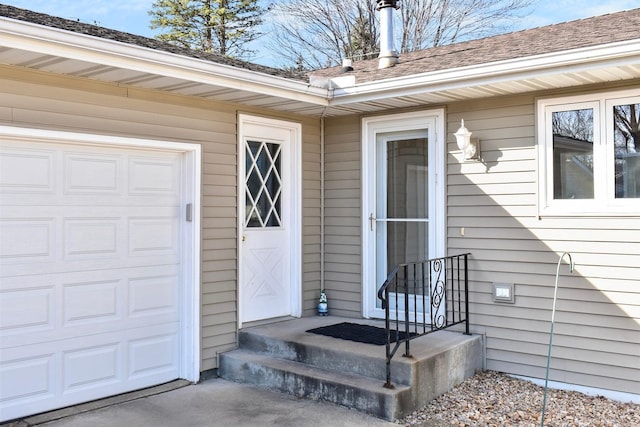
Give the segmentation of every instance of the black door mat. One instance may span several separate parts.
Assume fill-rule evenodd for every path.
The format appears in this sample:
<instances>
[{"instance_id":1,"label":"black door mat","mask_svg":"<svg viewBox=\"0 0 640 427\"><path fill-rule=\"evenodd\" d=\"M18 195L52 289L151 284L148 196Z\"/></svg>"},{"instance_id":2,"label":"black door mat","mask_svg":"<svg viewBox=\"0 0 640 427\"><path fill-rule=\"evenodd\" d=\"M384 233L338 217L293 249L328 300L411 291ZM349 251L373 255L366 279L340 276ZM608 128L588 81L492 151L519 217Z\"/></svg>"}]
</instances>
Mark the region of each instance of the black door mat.
<instances>
[{"instance_id":1,"label":"black door mat","mask_svg":"<svg viewBox=\"0 0 640 427\"><path fill-rule=\"evenodd\" d=\"M365 325L346 322L320 327L308 330L306 332L357 342L376 345L386 345L386 333L385 329L369 325ZM396 331L391 331L391 342L396 342ZM406 338L406 332L399 332L400 339ZM415 333L410 333L410 337L416 335Z\"/></svg>"}]
</instances>

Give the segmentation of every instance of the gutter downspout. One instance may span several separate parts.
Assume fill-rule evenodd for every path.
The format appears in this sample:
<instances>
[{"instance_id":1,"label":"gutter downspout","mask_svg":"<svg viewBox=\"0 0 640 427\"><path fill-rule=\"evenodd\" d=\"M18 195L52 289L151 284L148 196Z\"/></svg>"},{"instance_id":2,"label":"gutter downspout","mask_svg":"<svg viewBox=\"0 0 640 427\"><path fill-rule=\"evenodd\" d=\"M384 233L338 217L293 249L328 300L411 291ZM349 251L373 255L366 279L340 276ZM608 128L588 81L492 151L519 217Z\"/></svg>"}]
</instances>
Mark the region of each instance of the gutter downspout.
<instances>
[{"instance_id":1,"label":"gutter downspout","mask_svg":"<svg viewBox=\"0 0 640 427\"><path fill-rule=\"evenodd\" d=\"M320 161L321 165L320 176L320 246L320 280L321 292L325 291L324 275L325 271L324 262L324 246L325 240L324 217L325 202L324 181L324 167L325 158L324 160L325 144L325 122L324 111L320 121Z\"/></svg>"},{"instance_id":2,"label":"gutter downspout","mask_svg":"<svg viewBox=\"0 0 640 427\"><path fill-rule=\"evenodd\" d=\"M325 107L322 113L320 120L320 161L321 165L320 176L320 282L321 292L325 292L325 118L328 107Z\"/></svg>"}]
</instances>

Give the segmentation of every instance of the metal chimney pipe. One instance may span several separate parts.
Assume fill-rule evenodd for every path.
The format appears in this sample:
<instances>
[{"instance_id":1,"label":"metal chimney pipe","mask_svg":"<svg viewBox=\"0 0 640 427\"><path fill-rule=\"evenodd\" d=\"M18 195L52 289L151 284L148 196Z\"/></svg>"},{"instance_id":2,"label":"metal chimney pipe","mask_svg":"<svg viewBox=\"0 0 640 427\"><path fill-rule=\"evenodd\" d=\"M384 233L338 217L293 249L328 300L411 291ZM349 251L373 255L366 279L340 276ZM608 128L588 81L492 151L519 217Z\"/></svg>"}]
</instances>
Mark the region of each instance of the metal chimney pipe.
<instances>
[{"instance_id":1,"label":"metal chimney pipe","mask_svg":"<svg viewBox=\"0 0 640 427\"><path fill-rule=\"evenodd\" d=\"M378 68L380 69L392 67L398 63L398 54L395 50L393 44L394 35L393 32L393 26L394 10L398 8L397 4L398 0L377 0L377 5L376 9L380 12L380 46L379 63Z\"/></svg>"}]
</instances>

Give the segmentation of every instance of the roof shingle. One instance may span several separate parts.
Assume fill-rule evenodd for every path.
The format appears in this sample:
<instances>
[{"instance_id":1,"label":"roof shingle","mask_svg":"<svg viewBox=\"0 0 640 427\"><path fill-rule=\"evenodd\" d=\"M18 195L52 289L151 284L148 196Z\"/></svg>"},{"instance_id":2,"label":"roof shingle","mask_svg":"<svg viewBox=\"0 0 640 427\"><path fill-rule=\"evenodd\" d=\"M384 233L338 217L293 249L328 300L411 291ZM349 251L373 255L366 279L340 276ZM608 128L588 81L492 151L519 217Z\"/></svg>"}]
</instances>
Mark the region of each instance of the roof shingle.
<instances>
[{"instance_id":1,"label":"roof shingle","mask_svg":"<svg viewBox=\"0 0 640 427\"><path fill-rule=\"evenodd\" d=\"M400 55L400 62L394 67L378 70L378 59L353 62L354 71L340 75L341 66L310 72L315 77L335 77L342 75L354 75L358 83L369 82L455 68L521 58L636 39L640 38L640 8L631 10L526 30L408 53Z\"/></svg>"}]
</instances>

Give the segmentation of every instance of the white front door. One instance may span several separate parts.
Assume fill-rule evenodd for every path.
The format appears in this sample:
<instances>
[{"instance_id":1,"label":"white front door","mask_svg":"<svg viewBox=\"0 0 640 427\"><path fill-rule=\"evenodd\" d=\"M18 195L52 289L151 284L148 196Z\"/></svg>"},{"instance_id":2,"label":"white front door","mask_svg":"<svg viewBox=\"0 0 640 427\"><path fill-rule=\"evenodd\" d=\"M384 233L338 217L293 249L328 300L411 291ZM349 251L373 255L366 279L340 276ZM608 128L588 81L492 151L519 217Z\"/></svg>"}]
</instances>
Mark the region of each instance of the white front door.
<instances>
[{"instance_id":1,"label":"white front door","mask_svg":"<svg viewBox=\"0 0 640 427\"><path fill-rule=\"evenodd\" d=\"M367 317L384 317L381 302L377 297L377 291L394 267L401 264L423 261L444 255L444 164L443 115L442 111L433 111L372 118L363 120L363 248L364 310ZM409 310L413 319L428 316L430 309L429 298L426 294L423 298L411 298L411 305L405 308L402 303L392 304L391 309L400 311ZM429 271L420 274L428 276Z\"/></svg>"},{"instance_id":2,"label":"white front door","mask_svg":"<svg viewBox=\"0 0 640 427\"><path fill-rule=\"evenodd\" d=\"M185 236L197 237L192 223L185 222L184 205L195 201L186 171L194 172L179 144L159 143L154 148L149 141L79 136L58 132L19 131L0 129L0 421L66 406L158 384L182 377L195 379L197 374L185 368L185 356L194 354L183 346L195 344L185 332L197 325L184 315L196 290L188 279L195 265L184 253L195 251Z\"/></svg>"},{"instance_id":3,"label":"white front door","mask_svg":"<svg viewBox=\"0 0 640 427\"><path fill-rule=\"evenodd\" d=\"M299 316L301 311L300 234L300 160L300 126L293 123L240 115L239 186L239 239L240 253L239 312L240 324L253 321L288 316Z\"/></svg>"}]
</instances>

